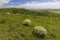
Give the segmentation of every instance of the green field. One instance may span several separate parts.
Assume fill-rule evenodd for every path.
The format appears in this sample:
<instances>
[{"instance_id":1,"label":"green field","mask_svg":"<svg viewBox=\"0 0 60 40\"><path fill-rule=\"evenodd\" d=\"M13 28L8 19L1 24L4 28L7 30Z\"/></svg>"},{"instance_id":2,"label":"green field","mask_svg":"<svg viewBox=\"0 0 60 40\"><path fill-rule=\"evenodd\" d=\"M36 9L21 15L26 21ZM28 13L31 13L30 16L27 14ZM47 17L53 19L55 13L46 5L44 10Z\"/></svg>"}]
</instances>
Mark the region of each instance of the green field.
<instances>
[{"instance_id":1,"label":"green field","mask_svg":"<svg viewBox=\"0 0 60 40\"><path fill-rule=\"evenodd\" d=\"M48 10L51 12L55 13L60 14L60 10Z\"/></svg>"},{"instance_id":2,"label":"green field","mask_svg":"<svg viewBox=\"0 0 60 40\"><path fill-rule=\"evenodd\" d=\"M49 33L54 32L55 35L56 33L56 37L49 40L60 40L60 14L55 13L55 14L48 11L43 11L39 12L31 11L23 9L13 9L7 8L9 9L0 9L0 40L43 40L41 38L37 37L32 34L33 29L36 25L45 27L49 32ZM26 20L27 18L32 20L32 25L30 26L25 26L22 24L25 18ZM10 12L11 14L10 15L6 14L6 12ZM46 40L48 40L47 38Z\"/></svg>"}]
</instances>

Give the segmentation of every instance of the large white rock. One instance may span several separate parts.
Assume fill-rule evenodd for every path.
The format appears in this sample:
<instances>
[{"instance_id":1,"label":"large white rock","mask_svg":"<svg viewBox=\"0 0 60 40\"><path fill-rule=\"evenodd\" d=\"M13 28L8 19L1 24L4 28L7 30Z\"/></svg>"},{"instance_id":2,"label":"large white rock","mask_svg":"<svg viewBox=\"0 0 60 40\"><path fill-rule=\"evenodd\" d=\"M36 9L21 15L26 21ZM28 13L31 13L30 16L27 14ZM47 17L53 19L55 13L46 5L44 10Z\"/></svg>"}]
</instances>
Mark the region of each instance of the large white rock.
<instances>
[{"instance_id":1,"label":"large white rock","mask_svg":"<svg viewBox=\"0 0 60 40\"><path fill-rule=\"evenodd\" d=\"M31 25L31 20L29 19L25 19L23 22L23 24Z\"/></svg>"},{"instance_id":2,"label":"large white rock","mask_svg":"<svg viewBox=\"0 0 60 40\"><path fill-rule=\"evenodd\" d=\"M47 34L47 30L43 27L41 26L38 26L34 27L35 34L36 33L38 33L39 35L42 34L46 35ZM39 34L39 33L40 33L41 34Z\"/></svg>"},{"instance_id":3,"label":"large white rock","mask_svg":"<svg viewBox=\"0 0 60 40\"><path fill-rule=\"evenodd\" d=\"M6 14L10 15L11 13L10 12L6 12Z\"/></svg>"}]
</instances>

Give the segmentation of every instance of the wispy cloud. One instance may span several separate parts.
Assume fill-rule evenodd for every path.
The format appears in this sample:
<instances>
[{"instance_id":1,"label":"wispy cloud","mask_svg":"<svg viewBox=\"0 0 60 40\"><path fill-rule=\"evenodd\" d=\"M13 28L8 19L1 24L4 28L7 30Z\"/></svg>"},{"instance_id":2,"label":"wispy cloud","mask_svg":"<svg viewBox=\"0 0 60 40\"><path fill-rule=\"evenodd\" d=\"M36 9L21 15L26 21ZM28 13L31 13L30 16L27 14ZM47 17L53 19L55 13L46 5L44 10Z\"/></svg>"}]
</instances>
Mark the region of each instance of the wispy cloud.
<instances>
[{"instance_id":1,"label":"wispy cloud","mask_svg":"<svg viewBox=\"0 0 60 40\"><path fill-rule=\"evenodd\" d=\"M22 4L14 7L18 7L30 9L60 9L60 2L51 2L43 3L33 2L29 3L27 2L26 4Z\"/></svg>"},{"instance_id":2,"label":"wispy cloud","mask_svg":"<svg viewBox=\"0 0 60 40\"><path fill-rule=\"evenodd\" d=\"M50 0L46 2L40 2L40 0L39 1L36 1L36 0L35 1L27 2L23 4L20 4L20 2L17 2L17 4L14 4L12 1L11 5L8 5L3 7L17 7L17 8L27 8L27 9L60 9L60 1L59 0L51 0L51 1ZM4 2L6 2L4 4L9 3L11 0L5 0ZM0 2L1 3L2 1ZM52 2L51 2L52 1ZM18 4L18 5L17 5Z\"/></svg>"},{"instance_id":3,"label":"wispy cloud","mask_svg":"<svg viewBox=\"0 0 60 40\"><path fill-rule=\"evenodd\" d=\"M52 0L55 1L60 1L58 0Z\"/></svg>"},{"instance_id":4,"label":"wispy cloud","mask_svg":"<svg viewBox=\"0 0 60 40\"><path fill-rule=\"evenodd\" d=\"M1 6L10 2L12 0L0 0L0 6Z\"/></svg>"}]
</instances>

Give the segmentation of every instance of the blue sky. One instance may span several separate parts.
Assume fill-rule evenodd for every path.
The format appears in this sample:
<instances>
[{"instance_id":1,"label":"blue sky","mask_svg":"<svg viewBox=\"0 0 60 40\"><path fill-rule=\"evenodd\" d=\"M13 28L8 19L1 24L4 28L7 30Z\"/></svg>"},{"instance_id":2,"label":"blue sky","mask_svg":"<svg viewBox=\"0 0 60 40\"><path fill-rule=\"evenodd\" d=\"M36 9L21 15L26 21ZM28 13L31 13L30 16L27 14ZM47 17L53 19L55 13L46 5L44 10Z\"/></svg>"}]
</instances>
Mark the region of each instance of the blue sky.
<instances>
[{"instance_id":1,"label":"blue sky","mask_svg":"<svg viewBox=\"0 0 60 40\"><path fill-rule=\"evenodd\" d=\"M11 7L21 8L34 9L60 9L60 0L0 0L0 8L4 8Z\"/></svg>"}]
</instances>

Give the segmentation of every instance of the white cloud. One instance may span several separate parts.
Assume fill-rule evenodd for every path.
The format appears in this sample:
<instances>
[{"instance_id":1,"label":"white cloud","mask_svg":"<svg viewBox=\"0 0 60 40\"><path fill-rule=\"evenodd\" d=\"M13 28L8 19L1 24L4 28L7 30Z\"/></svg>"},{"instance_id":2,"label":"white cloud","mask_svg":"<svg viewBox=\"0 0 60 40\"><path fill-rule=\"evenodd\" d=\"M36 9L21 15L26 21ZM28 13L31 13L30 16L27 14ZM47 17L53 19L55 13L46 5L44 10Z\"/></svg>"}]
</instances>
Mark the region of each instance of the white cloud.
<instances>
[{"instance_id":1,"label":"white cloud","mask_svg":"<svg viewBox=\"0 0 60 40\"><path fill-rule=\"evenodd\" d=\"M52 2L44 3L32 2L33 3L28 3L20 5L19 6L19 7L31 9L60 9L60 2Z\"/></svg>"},{"instance_id":2,"label":"white cloud","mask_svg":"<svg viewBox=\"0 0 60 40\"><path fill-rule=\"evenodd\" d=\"M35 1L33 2L28 2L24 4L16 5L9 5L6 7L14 7L21 8L34 9L60 9L60 2L57 1L53 2L41 3Z\"/></svg>"},{"instance_id":3,"label":"white cloud","mask_svg":"<svg viewBox=\"0 0 60 40\"><path fill-rule=\"evenodd\" d=\"M12 0L0 0L0 6L4 5L5 4L10 2Z\"/></svg>"}]
</instances>

